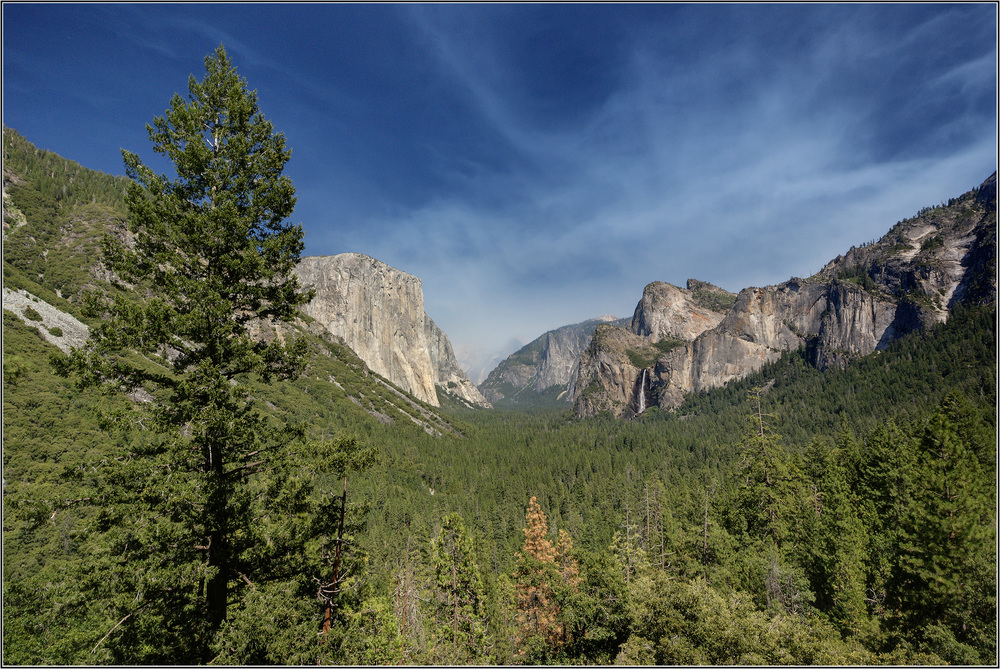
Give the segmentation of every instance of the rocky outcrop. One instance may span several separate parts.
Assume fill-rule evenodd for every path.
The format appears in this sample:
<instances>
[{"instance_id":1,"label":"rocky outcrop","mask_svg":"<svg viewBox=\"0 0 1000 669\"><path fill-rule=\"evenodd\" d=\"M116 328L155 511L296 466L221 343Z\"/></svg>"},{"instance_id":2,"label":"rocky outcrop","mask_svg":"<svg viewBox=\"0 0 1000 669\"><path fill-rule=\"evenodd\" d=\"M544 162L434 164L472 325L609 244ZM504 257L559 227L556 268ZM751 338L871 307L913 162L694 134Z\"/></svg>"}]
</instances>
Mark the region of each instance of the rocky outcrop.
<instances>
[{"instance_id":1,"label":"rocky outcrop","mask_svg":"<svg viewBox=\"0 0 1000 669\"><path fill-rule=\"evenodd\" d=\"M895 226L878 242L851 250L833 260L810 279L793 279L776 286L743 289L725 314L698 333L704 315L693 309L688 295L681 289L657 282L646 287L628 332L603 332L582 355L574 397L576 415L585 416L607 409L620 416L634 415L637 406L655 404L665 409L678 406L686 393L716 387L749 374L788 351L805 347L809 361L819 369L845 365L853 358L880 350L902 335L946 319L957 303L987 303L996 300L996 174L975 189L941 207L929 208ZM658 347L654 361L643 361L637 336Z\"/></svg>"},{"instance_id":2,"label":"rocky outcrop","mask_svg":"<svg viewBox=\"0 0 1000 669\"><path fill-rule=\"evenodd\" d=\"M65 353L69 352L71 348L78 348L85 344L89 336L89 327L71 315L30 294L23 290L12 290L4 285L3 290L3 309L10 311L18 316L27 324L36 328L43 339L57 347Z\"/></svg>"},{"instance_id":3,"label":"rocky outcrop","mask_svg":"<svg viewBox=\"0 0 1000 669\"><path fill-rule=\"evenodd\" d=\"M649 387L650 381L648 370L656 361L661 352L647 338L634 334L625 328L602 324L595 331L590 344L581 355L577 372L571 380L569 387L570 394L574 399L574 411L581 416L589 416L606 411L618 416L631 417L641 412L650 401Z\"/></svg>"},{"instance_id":4,"label":"rocky outcrop","mask_svg":"<svg viewBox=\"0 0 1000 669\"><path fill-rule=\"evenodd\" d=\"M459 398L469 404L474 406L489 407L489 403L474 384L468 379L459 364L450 341L444 332L429 317L425 317L425 329L428 341L428 348L435 377L435 385L444 391Z\"/></svg>"},{"instance_id":5,"label":"rocky outcrop","mask_svg":"<svg viewBox=\"0 0 1000 669\"><path fill-rule=\"evenodd\" d=\"M680 404L685 394L723 385L731 380L741 378L778 358L784 352L806 346L812 363L821 370L831 366L841 366L854 357L867 354L884 347L889 341L920 326L920 321L897 303L872 294L848 282L821 283L794 279L778 286L746 289L740 293L734 306L718 326L705 332L689 344L656 361L652 383L656 404L663 408L671 408Z\"/></svg>"},{"instance_id":6,"label":"rocky outcrop","mask_svg":"<svg viewBox=\"0 0 1000 669\"><path fill-rule=\"evenodd\" d=\"M479 387L483 395L493 404L522 405L535 405L551 399L567 402L572 401L572 393L565 392L574 374L581 354L589 344L595 329L602 323L624 323L621 319L608 315L579 323L558 328L545 333L503 360L487 377Z\"/></svg>"},{"instance_id":7,"label":"rocky outcrop","mask_svg":"<svg viewBox=\"0 0 1000 669\"><path fill-rule=\"evenodd\" d=\"M904 300L910 303L925 324L943 322L958 302L981 303L994 301L997 288L996 267L996 172L978 187L942 206L925 208L916 216L899 222L875 243L852 249L828 263L816 277L824 280L845 279L898 301Z\"/></svg>"},{"instance_id":8,"label":"rocky outcrop","mask_svg":"<svg viewBox=\"0 0 1000 669\"><path fill-rule=\"evenodd\" d=\"M635 310L629 329L635 334L657 341L664 339L693 340L704 331L716 326L722 319L727 309L736 300L736 295L710 284L692 279L688 281L688 288L684 289L662 282L654 282L647 285Z\"/></svg>"},{"instance_id":9,"label":"rocky outcrop","mask_svg":"<svg viewBox=\"0 0 1000 669\"><path fill-rule=\"evenodd\" d=\"M352 349L372 370L428 404L439 406L438 387L474 405L489 406L487 402L459 368L448 338L425 313L421 282L418 278L362 254L347 253L334 256L304 257L294 270L301 284L315 289L317 295L302 310Z\"/></svg>"}]
</instances>

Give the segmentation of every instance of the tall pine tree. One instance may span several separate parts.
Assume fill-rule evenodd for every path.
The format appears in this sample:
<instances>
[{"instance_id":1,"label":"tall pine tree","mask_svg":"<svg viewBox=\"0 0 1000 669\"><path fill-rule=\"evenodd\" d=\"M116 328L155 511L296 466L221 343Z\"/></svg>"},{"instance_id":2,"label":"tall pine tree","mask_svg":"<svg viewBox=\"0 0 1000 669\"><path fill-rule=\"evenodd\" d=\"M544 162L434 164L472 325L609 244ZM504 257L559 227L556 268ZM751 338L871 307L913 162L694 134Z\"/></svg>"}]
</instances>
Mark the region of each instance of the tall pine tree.
<instances>
[{"instance_id":1,"label":"tall pine tree","mask_svg":"<svg viewBox=\"0 0 1000 669\"><path fill-rule=\"evenodd\" d=\"M482 578L478 568L474 542L459 513L452 513L444 518L441 529L432 543L432 554L435 572L436 609L438 609L436 634L438 650L434 658L435 663L458 664L479 663L489 658L485 652L486 620L484 614L484 592Z\"/></svg>"},{"instance_id":2,"label":"tall pine tree","mask_svg":"<svg viewBox=\"0 0 1000 669\"><path fill-rule=\"evenodd\" d=\"M261 114L257 101L221 46L205 60L206 76L200 83L191 75L187 100L175 94L166 112L146 128L155 151L172 161L175 177L153 173L134 153L123 151L129 183L126 199L130 213L127 234L107 238L103 260L124 293L146 286L151 294L146 301L93 299L90 307L103 316L86 347L76 350L59 366L63 373L76 375L81 385L99 385L116 391L152 393L153 401L140 404L122 422L140 427L146 436L125 441L116 462L102 469L100 485L101 527L109 541L101 578L122 617L106 641L115 648L118 662L204 662L213 659L212 640L227 618L228 608L244 589L255 588L277 571L260 535L260 518L271 517L266 500L285 496L273 488L288 445L302 436L296 428L262 416L247 384L297 377L304 365L305 341L265 340L252 332L290 321L310 294L301 290L291 271L303 248L301 227L286 222L295 205L294 188L282 171L290 155L283 138Z\"/></svg>"}]
</instances>

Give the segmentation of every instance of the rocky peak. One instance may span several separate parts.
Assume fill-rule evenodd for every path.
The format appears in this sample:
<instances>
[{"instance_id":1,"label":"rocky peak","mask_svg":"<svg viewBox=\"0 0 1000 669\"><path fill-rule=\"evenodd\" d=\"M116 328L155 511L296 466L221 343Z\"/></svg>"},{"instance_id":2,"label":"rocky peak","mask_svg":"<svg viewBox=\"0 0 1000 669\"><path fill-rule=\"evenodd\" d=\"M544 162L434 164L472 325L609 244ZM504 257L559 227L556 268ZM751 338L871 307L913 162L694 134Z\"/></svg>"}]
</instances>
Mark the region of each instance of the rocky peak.
<instances>
[{"instance_id":1,"label":"rocky peak","mask_svg":"<svg viewBox=\"0 0 1000 669\"><path fill-rule=\"evenodd\" d=\"M575 324L564 326L547 332L509 356L496 367L479 387L484 396L495 404L501 402L523 405L539 403L544 395L554 395L567 402L572 401L572 390L565 392L574 377L581 353L589 344L595 329L606 323L624 323L622 319L608 315Z\"/></svg>"},{"instance_id":2,"label":"rocky peak","mask_svg":"<svg viewBox=\"0 0 1000 669\"><path fill-rule=\"evenodd\" d=\"M735 301L736 296L710 284L692 279L688 281L688 288L684 289L665 282L652 282L645 287L642 298L637 305L629 328L632 333L657 341L667 339L691 341L704 331L716 326L721 320L729 306Z\"/></svg>"},{"instance_id":3,"label":"rocky peak","mask_svg":"<svg viewBox=\"0 0 1000 669\"><path fill-rule=\"evenodd\" d=\"M346 253L333 256L304 257L294 270L303 286L315 288L316 296L302 310L348 346L375 372L428 404L439 406L437 387L474 405L488 406L488 402L465 376L458 364L448 338L425 313L420 279L363 254Z\"/></svg>"}]
</instances>

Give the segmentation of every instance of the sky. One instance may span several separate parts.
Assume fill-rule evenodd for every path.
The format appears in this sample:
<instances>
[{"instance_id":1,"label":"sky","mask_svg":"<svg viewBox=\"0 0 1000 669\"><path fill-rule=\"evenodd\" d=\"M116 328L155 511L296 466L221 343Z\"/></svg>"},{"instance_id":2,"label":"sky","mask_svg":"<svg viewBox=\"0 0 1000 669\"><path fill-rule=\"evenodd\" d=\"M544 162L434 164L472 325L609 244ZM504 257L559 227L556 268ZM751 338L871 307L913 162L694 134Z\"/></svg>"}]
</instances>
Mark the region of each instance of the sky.
<instances>
[{"instance_id":1,"label":"sky","mask_svg":"<svg viewBox=\"0 0 1000 669\"><path fill-rule=\"evenodd\" d=\"M204 59L221 43L294 153L286 168L299 198L291 220L305 226L305 255L362 252L422 279L426 310L465 359L531 340L548 330L606 314L630 317L645 285L656 280L682 286L692 277L733 291L811 275L849 248L881 237L894 223L972 189L997 168L997 6L986 4L245 4L3 4L3 122L37 145L105 173L124 174L121 149L133 151L158 172L170 169L153 151L144 126L165 111L174 92L186 95L189 75L204 78Z\"/></svg>"}]
</instances>

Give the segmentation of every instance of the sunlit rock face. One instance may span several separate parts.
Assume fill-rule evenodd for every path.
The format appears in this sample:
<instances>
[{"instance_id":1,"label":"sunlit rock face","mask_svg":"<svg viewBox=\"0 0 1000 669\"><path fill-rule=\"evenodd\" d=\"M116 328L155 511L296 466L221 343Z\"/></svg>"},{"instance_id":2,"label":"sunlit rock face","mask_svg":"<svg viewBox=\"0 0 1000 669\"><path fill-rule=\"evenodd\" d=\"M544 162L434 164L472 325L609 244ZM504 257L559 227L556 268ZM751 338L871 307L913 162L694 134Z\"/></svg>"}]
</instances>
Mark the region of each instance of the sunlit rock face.
<instances>
[{"instance_id":1,"label":"sunlit rock face","mask_svg":"<svg viewBox=\"0 0 1000 669\"><path fill-rule=\"evenodd\" d=\"M731 311L716 327L703 333L687 347L657 361L653 382L659 391L659 406L670 409L681 402L685 393L713 388L743 377L778 359L782 353L807 346L813 364L820 369L842 364L853 357L871 353L899 334L920 325L911 319L897 320L898 305L892 301L874 296L851 284L810 283L794 280L778 286L746 289L740 293Z\"/></svg>"},{"instance_id":2,"label":"sunlit rock face","mask_svg":"<svg viewBox=\"0 0 1000 669\"><path fill-rule=\"evenodd\" d=\"M642 398L669 410L679 405L687 393L713 388L752 373L787 352L804 346L809 362L820 370L846 365L851 359L878 351L905 334L945 320L959 303L982 304L995 301L997 288L996 259L996 173L977 188L939 207L926 208L915 217L898 222L880 241L847 251L808 279L794 278L776 286L745 288L722 314L726 292L701 282L689 282L687 290L659 282L647 285L628 330L601 333L581 357L578 376L573 385L575 414L586 417L605 409L625 418L635 413L637 388L646 386L636 380L645 368L652 372ZM643 355L643 343L659 345L652 361Z\"/></svg>"},{"instance_id":3,"label":"sunlit rock face","mask_svg":"<svg viewBox=\"0 0 1000 669\"><path fill-rule=\"evenodd\" d=\"M641 390L641 379L644 369L654 362L659 351L645 338L635 334L623 327L604 324L597 326L589 345L581 354L577 372L571 381L569 389L574 401L574 410L578 416L591 416L606 410L617 416L630 416L639 413L641 402L638 394Z\"/></svg>"},{"instance_id":4,"label":"sunlit rock face","mask_svg":"<svg viewBox=\"0 0 1000 669\"><path fill-rule=\"evenodd\" d=\"M703 292L708 296L722 298L721 303L731 303L734 295L707 283L689 280L689 288L683 289L665 282L654 282L647 285L635 310L629 329L634 333L652 340L673 339L692 341L701 333L717 325L725 314L725 309L701 299ZM689 289L692 285L697 286L697 291Z\"/></svg>"},{"instance_id":5,"label":"sunlit rock face","mask_svg":"<svg viewBox=\"0 0 1000 669\"><path fill-rule=\"evenodd\" d=\"M465 376L458 364L448 338L424 312L424 301L420 279L365 255L346 253L333 256L304 257L294 271L303 286L315 288L316 296L302 310L348 346L375 372L428 404L439 406L437 386L475 405L488 407L488 402Z\"/></svg>"},{"instance_id":6,"label":"sunlit rock face","mask_svg":"<svg viewBox=\"0 0 1000 669\"><path fill-rule=\"evenodd\" d=\"M682 288L663 282L653 282L646 286L628 327L601 326L588 347L582 354L569 388L577 415L586 416L607 410L618 416L629 417L642 413L649 406L665 401L660 396L666 386L676 383L680 389L676 395L681 398L693 383L689 377L691 346L698 336L719 324L737 296L710 284L692 279ZM676 361L664 369L662 361Z\"/></svg>"},{"instance_id":7,"label":"sunlit rock face","mask_svg":"<svg viewBox=\"0 0 1000 669\"><path fill-rule=\"evenodd\" d=\"M491 406L475 385L469 380L459 364L453 348L447 336L430 318L425 316L425 330L428 340L428 350L430 354L432 368L435 375L435 385L442 390L458 397L470 404L487 408Z\"/></svg>"}]
</instances>

